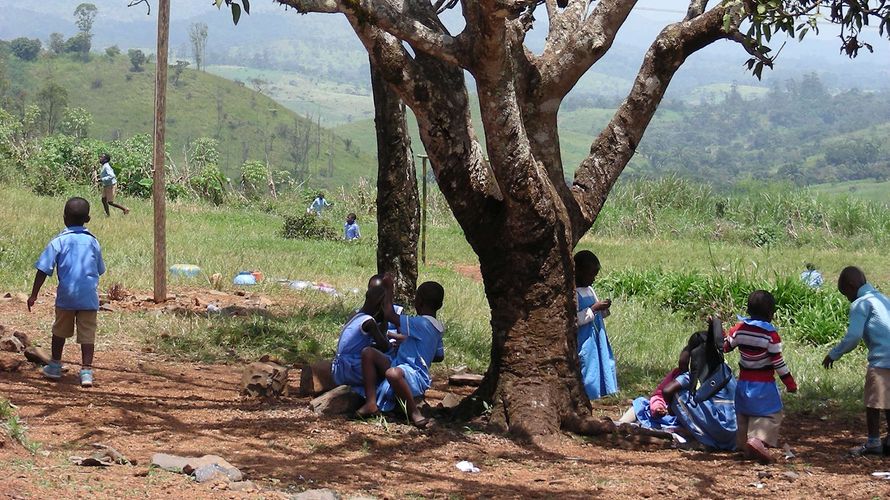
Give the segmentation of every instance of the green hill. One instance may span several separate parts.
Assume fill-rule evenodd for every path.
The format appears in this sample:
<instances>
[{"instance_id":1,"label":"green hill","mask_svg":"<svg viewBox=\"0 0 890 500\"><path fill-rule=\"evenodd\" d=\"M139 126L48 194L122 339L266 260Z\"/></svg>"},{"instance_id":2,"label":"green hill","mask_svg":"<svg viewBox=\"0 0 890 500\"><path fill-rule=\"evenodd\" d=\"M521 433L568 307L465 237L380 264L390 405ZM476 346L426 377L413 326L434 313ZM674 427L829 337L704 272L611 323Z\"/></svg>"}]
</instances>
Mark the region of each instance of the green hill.
<instances>
[{"instance_id":1,"label":"green hill","mask_svg":"<svg viewBox=\"0 0 890 500\"><path fill-rule=\"evenodd\" d=\"M267 160L274 171L288 171L298 180L304 180L314 186L332 187L347 184L359 176L375 177L373 156L353 148L351 140L340 136L278 103L249 86L206 73L185 69L177 85L168 85L167 138L168 150L174 163L184 161L186 148L191 141L201 137L216 138L220 145L221 168L229 175L234 175L245 160ZM48 82L56 82L68 91L68 106L85 108L94 118L88 135L100 139L109 140L152 132L155 66L148 63L142 72L132 72L126 55L115 58L94 55L91 62L84 63L64 57L44 58L34 62L24 62L12 57L7 61L7 74L13 94L23 92L26 103L33 103L40 88Z\"/></svg>"}]
</instances>

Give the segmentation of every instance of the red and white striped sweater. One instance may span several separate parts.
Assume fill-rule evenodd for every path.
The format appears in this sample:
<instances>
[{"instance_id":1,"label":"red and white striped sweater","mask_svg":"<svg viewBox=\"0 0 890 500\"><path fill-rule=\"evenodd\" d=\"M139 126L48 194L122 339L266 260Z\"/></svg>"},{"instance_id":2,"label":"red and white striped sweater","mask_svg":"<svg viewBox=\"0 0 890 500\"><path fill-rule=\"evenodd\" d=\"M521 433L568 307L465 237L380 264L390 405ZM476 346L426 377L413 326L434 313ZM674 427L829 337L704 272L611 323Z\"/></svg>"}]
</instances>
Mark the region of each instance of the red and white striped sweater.
<instances>
[{"instance_id":1,"label":"red and white striped sweater","mask_svg":"<svg viewBox=\"0 0 890 500\"><path fill-rule=\"evenodd\" d=\"M740 354L740 367L739 380L766 382L774 381L777 373L790 392L796 389L796 383L782 355L782 343L778 332L740 322L730 329L724 340L724 351L729 352L738 346Z\"/></svg>"}]
</instances>

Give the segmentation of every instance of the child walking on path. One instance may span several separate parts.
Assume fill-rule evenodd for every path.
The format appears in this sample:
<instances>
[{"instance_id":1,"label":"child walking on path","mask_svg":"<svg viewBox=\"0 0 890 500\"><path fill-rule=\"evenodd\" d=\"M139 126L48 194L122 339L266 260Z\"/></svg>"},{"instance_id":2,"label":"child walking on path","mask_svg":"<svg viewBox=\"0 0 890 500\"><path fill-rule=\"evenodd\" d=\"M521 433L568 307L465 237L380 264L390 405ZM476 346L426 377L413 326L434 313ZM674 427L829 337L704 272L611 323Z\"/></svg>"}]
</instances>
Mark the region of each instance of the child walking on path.
<instances>
[{"instance_id":1,"label":"child walking on path","mask_svg":"<svg viewBox=\"0 0 890 500\"><path fill-rule=\"evenodd\" d=\"M837 346L831 350L823 360L823 366L828 369L841 357L855 348L862 339L868 350L868 367L866 371L864 395L868 436L865 444L852 452L857 455L881 455L890 451L890 434L881 444L880 431L881 412L885 414L890 430L890 300L868 283L862 270L853 266L843 269L838 280L838 289L851 303L847 333Z\"/></svg>"},{"instance_id":2,"label":"child walking on path","mask_svg":"<svg viewBox=\"0 0 890 500\"><path fill-rule=\"evenodd\" d=\"M599 301L591 285L600 271L600 262L592 252L585 250L579 252L574 256L576 289L578 304L578 349L583 383L588 397L593 400L618 392L617 373L614 355L607 336L604 319L609 314L610 300Z\"/></svg>"},{"instance_id":3,"label":"child walking on path","mask_svg":"<svg viewBox=\"0 0 890 500\"><path fill-rule=\"evenodd\" d=\"M47 277L53 274L53 270L57 268L59 281L55 306L55 319L52 328L51 362L42 370L45 377L56 380L61 378L61 360L66 339L74 335L76 325L77 341L81 346L82 366L80 373L81 386L90 387L93 383L92 365L94 353L97 324L97 312L99 308L98 289L99 276L106 271L98 241L84 226L90 219L89 213L90 209L89 203L83 198L76 197L68 200L64 209L64 221L66 228L48 244L36 263L36 272L31 295L27 301L28 311L32 308Z\"/></svg>"},{"instance_id":4,"label":"child walking on path","mask_svg":"<svg viewBox=\"0 0 890 500\"><path fill-rule=\"evenodd\" d=\"M376 414L380 411L390 411L395 408L397 399L404 402L408 417L412 424L420 428L425 428L429 422L419 411L414 398L422 396L431 385L429 366L443 357L442 339L444 327L435 316L444 302L444 289L438 282L426 282L417 287L414 305L418 316L396 315L391 307L384 306L386 316L390 322L399 325L400 334L397 338L401 341L397 354L392 360L384 354L371 348L363 349L362 364L366 401L356 414L363 418ZM388 284L391 291L392 278L387 276Z\"/></svg>"},{"instance_id":5,"label":"child walking on path","mask_svg":"<svg viewBox=\"0 0 890 500\"><path fill-rule=\"evenodd\" d=\"M724 351L728 352L735 348L740 350L740 370L735 395L735 408L737 420L737 449L745 451L746 455L765 463L773 462L773 458L767 447L777 447L780 427L783 417L783 405L775 380L777 373L790 394L797 391L797 385L783 358L781 339L776 329L771 323L775 313L775 299L768 291L758 290L749 295L747 306L748 318L741 319L727 334L724 341Z\"/></svg>"},{"instance_id":6,"label":"child walking on path","mask_svg":"<svg viewBox=\"0 0 890 500\"><path fill-rule=\"evenodd\" d=\"M107 153L102 153L99 157L101 168L99 178L102 185L102 202L106 216L110 216L109 205L121 210L125 215L129 213L129 209L121 205L114 202L115 198L117 182L116 174L110 164L111 156Z\"/></svg>"}]
</instances>

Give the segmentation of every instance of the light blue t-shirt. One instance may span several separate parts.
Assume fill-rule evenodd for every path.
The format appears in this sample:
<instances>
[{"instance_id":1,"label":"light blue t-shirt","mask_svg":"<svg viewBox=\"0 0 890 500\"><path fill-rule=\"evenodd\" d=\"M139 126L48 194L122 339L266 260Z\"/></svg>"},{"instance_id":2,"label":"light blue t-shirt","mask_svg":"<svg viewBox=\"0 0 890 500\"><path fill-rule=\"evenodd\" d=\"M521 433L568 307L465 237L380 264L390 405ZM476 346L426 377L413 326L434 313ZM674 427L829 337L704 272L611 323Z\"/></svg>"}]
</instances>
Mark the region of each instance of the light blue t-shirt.
<instances>
[{"instance_id":1,"label":"light blue t-shirt","mask_svg":"<svg viewBox=\"0 0 890 500\"><path fill-rule=\"evenodd\" d=\"M316 197L311 204L307 212L313 212L320 215L324 209L331 204L325 199L320 197Z\"/></svg>"},{"instance_id":2,"label":"light blue t-shirt","mask_svg":"<svg viewBox=\"0 0 890 500\"><path fill-rule=\"evenodd\" d=\"M104 163L102 166L99 177L101 181L103 186L111 186L117 184L116 175L113 169L109 163Z\"/></svg>"},{"instance_id":3,"label":"light blue t-shirt","mask_svg":"<svg viewBox=\"0 0 890 500\"><path fill-rule=\"evenodd\" d=\"M357 222L354 222L351 224L347 222L344 225L344 230L345 238L347 241L355 239L360 238L360 231Z\"/></svg>"},{"instance_id":4,"label":"light blue t-shirt","mask_svg":"<svg viewBox=\"0 0 890 500\"><path fill-rule=\"evenodd\" d=\"M392 362L392 366L397 366L401 364L407 364L415 368L428 383L430 382L429 367L438 354L444 357L444 346L442 340L445 327L435 318L431 316L414 316L400 315L400 332L407 337L399 346L397 355Z\"/></svg>"},{"instance_id":5,"label":"light blue t-shirt","mask_svg":"<svg viewBox=\"0 0 890 500\"><path fill-rule=\"evenodd\" d=\"M857 299L851 304L849 316L849 325L845 336L836 347L829 352L829 357L834 360L853 350L862 339L868 349L868 362L870 367L890 369L890 300L869 284L864 284L857 292Z\"/></svg>"},{"instance_id":6,"label":"light blue t-shirt","mask_svg":"<svg viewBox=\"0 0 890 500\"><path fill-rule=\"evenodd\" d=\"M99 276L105 273L105 266L97 239L84 226L72 226L66 228L48 244L35 264L35 268L50 276L57 268L59 283L55 304L58 309L80 311L99 310L98 287Z\"/></svg>"},{"instance_id":7,"label":"light blue t-shirt","mask_svg":"<svg viewBox=\"0 0 890 500\"><path fill-rule=\"evenodd\" d=\"M811 288L818 288L822 286L824 281L822 275L816 270L807 270L802 272L800 277L801 281Z\"/></svg>"}]
</instances>

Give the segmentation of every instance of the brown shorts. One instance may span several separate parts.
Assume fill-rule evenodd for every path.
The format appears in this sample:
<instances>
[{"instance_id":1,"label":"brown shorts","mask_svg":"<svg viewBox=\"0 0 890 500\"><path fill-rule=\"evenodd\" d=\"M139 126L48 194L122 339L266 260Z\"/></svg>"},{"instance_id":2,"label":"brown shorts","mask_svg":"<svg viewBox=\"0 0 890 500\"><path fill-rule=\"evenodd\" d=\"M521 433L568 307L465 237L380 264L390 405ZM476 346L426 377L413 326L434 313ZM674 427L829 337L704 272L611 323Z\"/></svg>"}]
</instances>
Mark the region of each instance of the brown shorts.
<instances>
[{"instance_id":1,"label":"brown shorts","mask_svg":"<svg viewBox=\"0 0 890 500\"><path fill-rule=\"evenodd\" d=\"M108 202L112 202L115 198L116 189L116 185L111 185L109 186L103 186L102 191L102 197Z\"/></svg>"},{"instance_id":2,"label":"brown shorts","mask_svg":"<svg viewBox=\"0 0 890 500\"><path fill-rule=\"evenodd\" d=\"M879 368L875 367L868 367L865 378L864 401L867 408L890 410L890 369Z\"/></svg>"},{"instance_id":3,"label":"brown shorts","mask_svg":"<svg viewBox=\"0 0 890 500\"><path fill-rule=\"evenodd\" d=\"M765 416L750 416L737 413L737 423L738 427L737 436L737 448L741 450L748 439L755 437L770 447L778 447L779 428L783 419L783 414L780 410L779 412Z\"/></svg>"},{"instance_id":4,"label":"brown shorts","mask_svg":"<svg viewBox=\"0 0 890 500\"><path fill-rule=\"evenodd\" d=\"M71 338L75 333L75 324L77 333L76 340L77 344L95 344L97 325L97 311L88 311L84 310L78 311L66 310L55 308L55 320L52 327L52 334L57 337L64 338Z\"/></svg>"}]
</instances>

